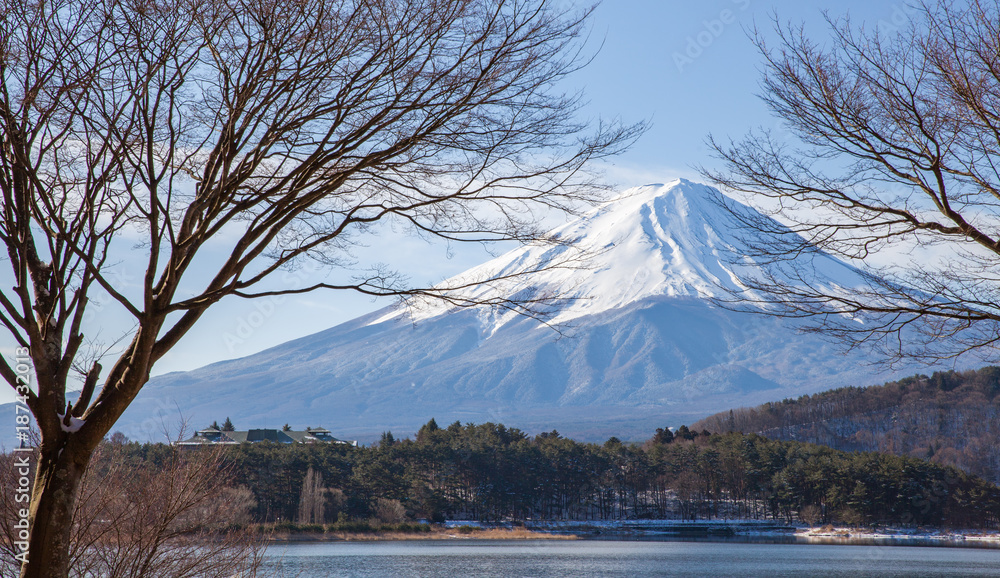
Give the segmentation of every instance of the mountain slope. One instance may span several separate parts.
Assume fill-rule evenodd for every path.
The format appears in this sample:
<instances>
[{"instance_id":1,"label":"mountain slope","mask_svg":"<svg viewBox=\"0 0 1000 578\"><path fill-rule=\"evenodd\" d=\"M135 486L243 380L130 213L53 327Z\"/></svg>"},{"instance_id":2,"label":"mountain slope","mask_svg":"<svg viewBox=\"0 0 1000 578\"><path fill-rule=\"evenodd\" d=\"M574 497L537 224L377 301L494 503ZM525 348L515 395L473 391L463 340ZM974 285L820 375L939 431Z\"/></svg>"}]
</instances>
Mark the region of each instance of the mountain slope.
<instances>
[{"instance_id":1,"label":"mountain slope","mask_svg":"<svg viewBox=\"0 0 1000 578\"><path fill-rule=\"evenodd\" d=\"M958 467L995 483L1000 479L1000 367L986 367L976 371L951 371L915 376L877 386L841 388L750 408L737 408L710 416L694 424L692 429L716 432L738 431L759 433L773 439L802 441L826 445L843 451L880 451L928 459L939 464Z\"/></svg>"},{"instance_id":2,"label":"mountain slope","mask_svg":"<svg viewBox=\"0 0 1000 578\"><path fill-rule=\"evenodd\" d=\"M643 435L651 428L694 419L732 406L891 377L873 372L859 355L843 356L816 336L797 334L788 321L715 307L708 298L739 287L731 256L744 253L718 190L681 180L632 190L551 234L596 255L587 269L555 267L518 282L476 288L480 298L501 293L568 291L578 298L555 303L549 313L562 330L562 335L534 320L488 307L455 310L436 303L414 310L390 308L242 359L218 363L195 371L158 377L150 382L119 424L125 433L138 439L157 432L161 419L177 419L178 408L195 426L230 415L240 427L326 425L339 437L370 439L388 428L404 434L435 416L439 421L498 421L531 430L553 429L586 439ZM542 268L572 248L528 245L460 275L459 283L497 272L506 273ZM861 280L851 267L828 258L821 266L822 282L849 288Z\"/></svg>"}]
</instances>

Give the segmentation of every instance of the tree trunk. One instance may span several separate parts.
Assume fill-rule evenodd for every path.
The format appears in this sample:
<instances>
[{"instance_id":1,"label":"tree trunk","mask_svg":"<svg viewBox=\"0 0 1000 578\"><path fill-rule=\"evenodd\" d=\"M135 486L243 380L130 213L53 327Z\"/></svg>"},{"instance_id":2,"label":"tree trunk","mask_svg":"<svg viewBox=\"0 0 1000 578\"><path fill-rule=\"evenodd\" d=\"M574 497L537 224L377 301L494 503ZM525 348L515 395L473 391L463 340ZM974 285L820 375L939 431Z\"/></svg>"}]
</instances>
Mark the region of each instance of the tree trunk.
<instances>
[{"instance_id":1,"label":"tree trunk","mask_svg":"<svg viewBox=\"0 0 1000 578\"><path fill-rule=\"evenodd\" d=\"M20 578L67 578L69 571L69 556L72 521L77 495L82 477L89 459L89 454L83 457L76 455L81 452L64 448L44 453L39 460L35 480L29 519L31 530L27 563L22 565Z\"/></svg>"}]
</instances>

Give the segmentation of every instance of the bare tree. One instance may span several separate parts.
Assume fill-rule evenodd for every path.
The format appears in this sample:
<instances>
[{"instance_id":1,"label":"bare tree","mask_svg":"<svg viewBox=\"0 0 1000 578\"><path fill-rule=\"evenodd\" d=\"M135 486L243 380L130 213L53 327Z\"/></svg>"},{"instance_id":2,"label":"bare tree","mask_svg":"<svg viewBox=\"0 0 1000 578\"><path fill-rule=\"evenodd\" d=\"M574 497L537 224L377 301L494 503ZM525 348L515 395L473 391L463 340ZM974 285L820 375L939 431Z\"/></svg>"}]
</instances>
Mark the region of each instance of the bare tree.
<instances>
[{"instance_id":1,"label":"bare tree","mask_svg":"<svg viewBox=\"0 0 1000 578\"><path fill-rule=\"evenodd\" d=\"M869 345L890 361L904 359L941 360L972 350L990 357L1000 336L1000 129L1000 5L976 1L970 4L946 2L918 6L905 30L868 29L827 16L833 38L822 45L809 39L803 28L776 24L777 42L771 46L758 33L756 40L765 62L761 96L782 124L782 131L757 131L737 142L710 141L725 168L702 172L782 223L731 207L754 251L745 257L766 265L765 273L745 277L748 298L766 305L776 314L809 318L811 329L824 332L850 346ZM816 279L816 270L830 255L847 259L861 267L860 282L852 288Z\"/></svg>"},{"instance_id":2,"label":"bare tree","mask_svg":"<svg viewBox=\"0 0 1000 578\"><path fill-rule=\"evenodd\" d=\"M568 210L595 194L587 162L620 151L643 127L602 123L593 129L575 119L579 97L562 94L555 84L581 65L581 34L589 11L565 11L549 0L43 0L0 2L0 194L0 232L13 280L0 294L0 323L33 363L34 381L23 394L42 434L31 504L30 560L21 576L66 576L72 520L80 483L94 449L147 381L152 367L194 326L209 307L227 297L249 298L322 289L348 289L373 295L432 296L460 305L476 304L456 286L416 287L383 268L352 263L350 250L380 221L406 225L412 233L454 241L543 240L535 224L537 209ZM113 356L98 348L101 322L90 304L99 297L125 312L136 325ZM283 288L267 281L275 272L311 257L330 269L332 281ZM138 282L123 287L113 275L118 260L140 256L144 270ZM518 302L490 297L491 304L532 313L542 296ZM74 402L66 397L75 370L81 372L82 389ZM2 362L0 373L15 388L18 379L9 362Z\"/></svg>"},{"instance_id":3,"label":"bare tree","mask_svg":"<svg viewBox=\"0 0 1000 578\"><path fill-rule=\"evenodd\" d=\"M135 576L152 576L176 578L228 577L235 575L253 575L259 567L267 539L249 526L234 530L230 526L248 524L255 501L247 487L233 487L230 466L225 460L223 448L171 449L163 464L129 464L120 445L102 444L93 460L95 467L85 474L75 512L70 556L71 576L93 576L127 578Z\"/></svg>"},{"instance_id":4,"label":"bare tree","mask_svg":"<svg viewBox=\"0 0 1000 578\"><path fill-rule=\"evenodd\" d=\"M298 522L302 524L325 524L326 495L327 490L323 485L322 475L316 472L309 466L304 479L300 495Z\"/></svg>"},{"instance_id":5,"label":"bare tree","mask_svg":"<svg viewBox=\"0 0 1000 578\"><path fill-rule=\"evenodd\" d=\"M232 486L231 465L224 459L223 448L201 448L185 451L174 447L159 461L132 463L124 444L102 443L94 452L91 466L82 478L72 524L69 575L129 578L135 576L186 578L218 576L253 575L262 559L266 538L249 527L240 530L237 526L250 522L250 511L255 505L252 493L246 488ZM16 453L0 454L0 489L0 500L2 548L6 555L0 562L0 574L13 576L19 569L15 556L19 551L14 545L18 535L12 521L17 519L16 510L25 506L16 502L13 460Z\"/></svg>"},{"instance_id":6,"label":"bare tree","mask_svg":"<svg viewBox=\"0 0 1000 578\"><path fill-rule=\"evenodd\" d=\"M377 498L374 507L375 518L380 522L387 524L391 524L403 522L406 518L406 512L405 508L399 500L383 498Z\"/></svg>"}]
</instances>

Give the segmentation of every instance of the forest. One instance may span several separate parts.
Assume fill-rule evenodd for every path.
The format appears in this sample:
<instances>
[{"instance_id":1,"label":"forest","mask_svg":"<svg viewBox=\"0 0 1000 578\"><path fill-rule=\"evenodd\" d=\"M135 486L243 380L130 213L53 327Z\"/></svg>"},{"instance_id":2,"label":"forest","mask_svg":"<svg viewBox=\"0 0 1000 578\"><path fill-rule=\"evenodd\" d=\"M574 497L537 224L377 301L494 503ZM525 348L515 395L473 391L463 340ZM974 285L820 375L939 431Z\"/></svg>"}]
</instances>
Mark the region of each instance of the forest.
<instances>
[{"instance_id":1,"label":"forest","mask_svg":"<svg viewBox=\"0 0 1000 578\"><path fill-rule=\"evenodd\" d=\"M843 388L716 414L696 423L693 427L719 433L734 431L758 433L775 440L796 440L820 444L845 451L875 451L924 458L938 464L955 467L993 482L1000 481L1000 367L991 366L977 370L937 372L930 375L918 375L878 386Z\"/></svg>"},{"instance_id":2,"label":"forest","mask_svg":"<svg viewBox=\"0 0 1000 578\"><path fill-rule=\"evenodd\" d=\"M372 520L386 522L470 520L489 522L525 520L722 519L763 519L820 524L974 527L998 527L1000 488L957 469L916 458L868 452L849 453L807 443L773 440L754 434L696 432L682 425L675 433L661 428L644 444L627 444L613 437L603 444L580 443L550 431L533 436L499 424L452 424L442 429L432 419L411 439L398 439L386 431L380 442L364 448L340 444L277 444L266 442L199 449L183 449L164 444L138 444L116 436L92 467L98 477L113 463L127 462L129 471L166 470L174 463L207 452L219 452L219 475L232 496L241 496L247 507L242 522L317 525Z\"/></svg>"}]
</instances>

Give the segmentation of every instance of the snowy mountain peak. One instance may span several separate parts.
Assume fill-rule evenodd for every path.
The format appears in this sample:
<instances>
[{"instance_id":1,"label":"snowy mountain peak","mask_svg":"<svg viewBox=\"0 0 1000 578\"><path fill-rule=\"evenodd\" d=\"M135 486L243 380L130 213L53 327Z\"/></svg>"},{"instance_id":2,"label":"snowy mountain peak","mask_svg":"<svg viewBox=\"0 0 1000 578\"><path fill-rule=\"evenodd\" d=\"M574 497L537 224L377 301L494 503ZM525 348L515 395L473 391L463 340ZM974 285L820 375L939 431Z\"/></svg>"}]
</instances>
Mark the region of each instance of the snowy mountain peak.
<instances>
[{"instance_id":1,"label":"snowy mountain peak","mask_svg":"<svg viewBox=\"0 0 1000 578\"><path fill-rule=\"evenodd\" d=\"M819 336L796 334L796 321L715 307L703 298L739 287L732 270L733 257L752 253L740 250L748 235L734 226L731 211L753 210L736 204L711 187L682 180L632 189L551 233L568 243L524 246L445 282L472 285L480 298L549 291L580 298L554 303L554 322L572 321L571 338L564 339L503 309L484 306L457 312L439 301L411 312L420 323L390 323L408 313L405 309L387 309L245 358L153 379L119 425L133 439L149 424L163 423L164 409L182 405L198 421L229 413L249 422L281 424L290 414L306 422L336 422L340 435L376 439L382 431L413 431L432 416L440 422L500 422L531 431L560 431L594 441L614 435L636 440L665 423L682 423L732 407L811 393L823 388L873 383L928 368L900 367L898 373L874 372L860 351L844 357ZM819 253L814 270L834 284L849 287L858 281L854 268ZM482 278L527 271L539 271L504 285L476 285ZM555 265L579 253L592 255L588 268ZM750 259L738 259L741 278L758 270Z\"/></svg>"},{"instance_id":2,"label":"snowy mountain peak","mask_svg":"<svg viewBox=\"0 0 1000 578\"><path fill-rule=\"evenodd\" d=\"M594 289L609 288L607 283L614 281L613 290L590 293L595 296L616 297L612 302L605 302L600 309L614 308L651 295L706 297L717 295L720 287L737 288L726 265L727 253L735 247L735 241L727 235L732 218L722 205L724 198L716 189L681 179L667 184L656 184L630 189L577 222L568 225L579 238L579 247L593 252L609 248L591 273L594 281L601 281Z\"/></svg>"},{"instance_id":3,"label":"snowy mountain peak","mask_svg":"<svg viewBox=\"0 0 1000 578\"><path fill-rule=\"evenodd\" d=\"M742 210L752 210L726 197L715 188L678 178L665 184L652 184L629 189L577 219L549 232L553 238L566 241L567 245L525 245L448 280L445 284L464 284L498 276L508 276L527 271L538 271L514 281L477 287L471 294L479 298L528 292L532 294L556 294L572 298L555 306L552 321L558 323L623 307L649 297L669 297L712 298L731 290L742 290L737 273L746 274L749 263L736 272L732 265L732 256L745 254L741 240L735 234L734 218L725 205ZM488 335L517 316L511 312L498 312L483 306L479 314ZM428 304L409 312L416 321L450 312L446 305ZM403 310L395 310L374 320L379 323L404 314ZM836 275L852 275L850 267L840 264ZM572 261L582 255L587 255L585 263Z\"/></svg>"}]
</instances>

